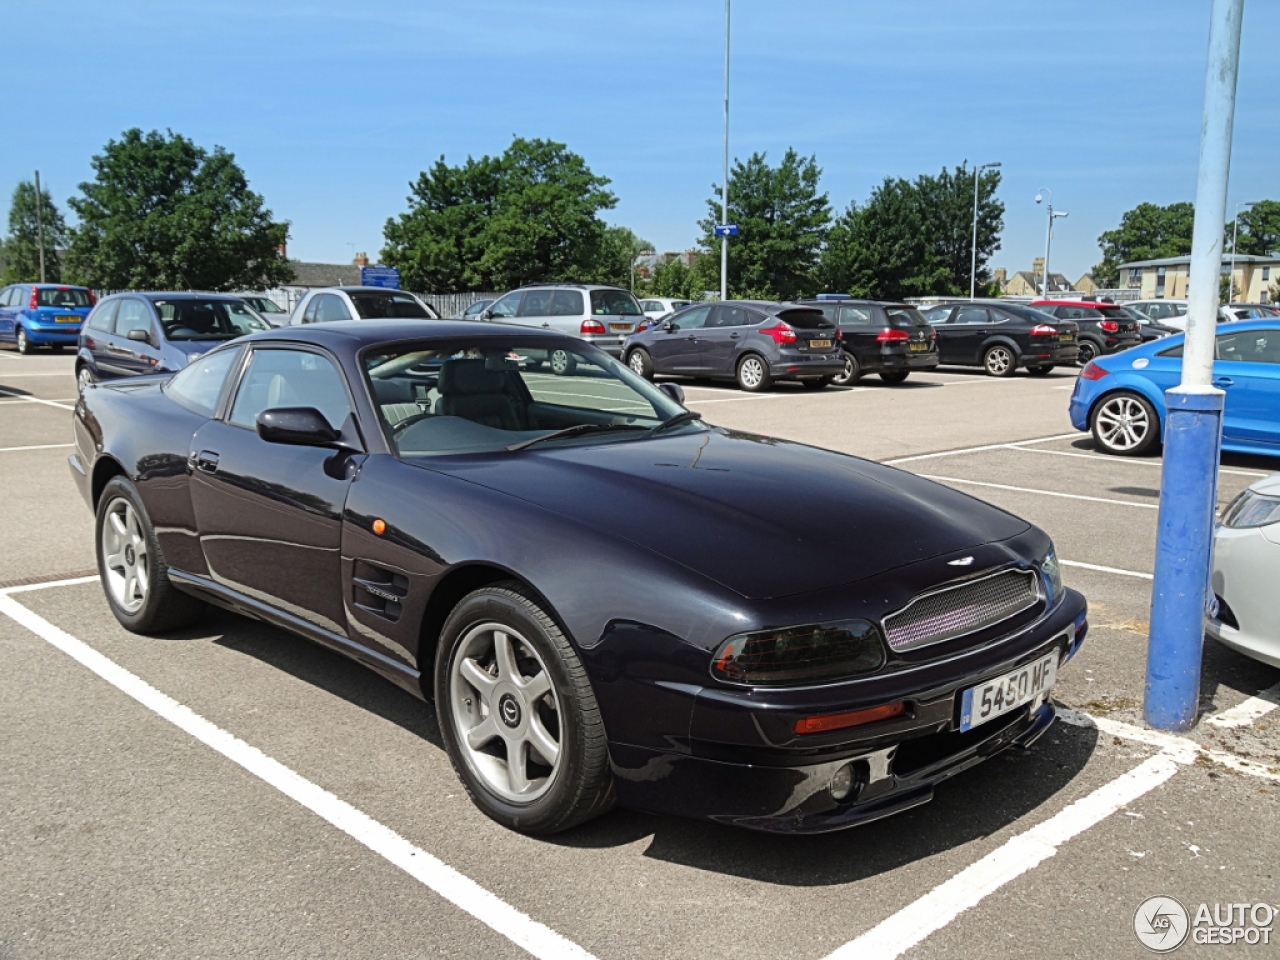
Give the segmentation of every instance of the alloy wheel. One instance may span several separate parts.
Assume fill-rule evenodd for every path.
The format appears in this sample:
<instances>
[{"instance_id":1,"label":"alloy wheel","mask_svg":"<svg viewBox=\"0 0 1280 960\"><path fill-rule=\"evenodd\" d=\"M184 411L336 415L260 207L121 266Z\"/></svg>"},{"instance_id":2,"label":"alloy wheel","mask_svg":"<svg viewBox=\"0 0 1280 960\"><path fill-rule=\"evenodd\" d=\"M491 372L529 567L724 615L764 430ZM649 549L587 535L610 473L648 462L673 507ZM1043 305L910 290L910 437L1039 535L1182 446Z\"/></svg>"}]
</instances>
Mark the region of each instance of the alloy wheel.
<instances>
[{"instance_id":1,"label":"alloy wheel","mask_svg":"<svg viewBox=\"0 0 1280 960\"><path fill-rule=\"evenodd\" d=\"M25 327L18 326L16 335L17 343L16 342L17 350L20 354L27 354L31 352L31 347Z\"/></svg>"},{"instance_id":2,"label":"alloy wheel","mask_svg":"<svg viewBox=\"0 0 1280 960\"><path fill-rule=\"evenodd\" d=\"M1006 347L993 347L987 352L984 363L988 373L997 376L1005 376L1010 370L1013 363L1012 353Z\"/></svg>"},{"instance_id":3,"label":"alloy wheel","mask_svg":"<svg viewBox=\"0 0 1280 960\"><path fill-rule=\"evenodd\" d=\"M77 375L78 388L81 393L95 382L94 376L91 370L86 366L82 366Z\"/></svg>"},{"instance_id":4,"label":"alloy wheel","mask_svg":"<svg viewBox=\"0 0 1280 960\"><path fill-rule=\"evenodd\" d=\"M487 622L471 628L459 644L450 667L450 704L462 754L469 768L491 792L510 802L529 803L548 792L562 764L560 707L553 681L538 651L512 628L499 623Z\"/></svg>"},{"instance_id":5,"label":"alloy wheel","mask_svg":"<svg viewBox=\"0 0 1280 960\"><path fill-rule=\"evenodd\" d=\"M567 351L558 349L552 352L550 358L550 366L553 373L557 375L565 375L573 372L576 367L576 359L570 355Z\"/></svg>"},{"instance_id":6,"label":"alloy wheel","mask_svg":"<svg viewBox=\"0 0 1280 960\"><path fill-rule=\"evenodd\" d=\"M844 366L842 372L834 378L833 382L838 385L843 386L852 384L856 378L857 371L855 358L850 354L846 353L844 356Z\"/></svg>"},{"instance_id":7,"label":"alloy wheel","mask_svg":"<svg viewBox=\"0 0 1280 960\"><path fill-rule=\"evenodd\" d=\"M1099 440L1110 449L1117 451L1127 451L1135 449L1144 442L1151 428L1150 418L1145 407L1135 398L1123 395L1107 399L1098 409L1096 420Z\"/></svg>"},{"instance_id":8,"label":"alloy wheel","mask_svg":"<svg viewBox=\"0 0 1280 960\"><path fill-rule=\"evenodd\" d=\"M1078 365L1084 366L1096 357L1097 353L1093 345L1088 341L1081 341L1078 346L1077 361Z\"/></svg>"},{"instance_id":9,"label":"alloy wheel","mask_svg":"<svg viewBox=\"0 0 1280 960\"><path fill-rule=\"evenodd\" d=\"M739 375L743 386L749 389L754 389L760 386L764 378L765 373L763 363L755 357L748 357L742 363L739 369Z\"/></svg>"},{"instance_id":10,"label":"alloy wheel","mask_svg":"<svg viewBox=\"0 0 1280 960\"><path fill-rule=\"evenodd\" d=\"M628 360L629 368L638 375L643 376L645 372L643 358L638 351L633 351Z\"/></svg>"},{"instance_id":11,"label":"alloy wheel","mask_svg":"<svg viewBox=\"0 0 1280 960\"><path fill-rule=\"evenodd\" d=\"M101 548L106 584L115 602L127 613L136 613L146 601L149 587L148 556L147 542L138 513L130 502L122 497L118 497L108 505L101 532Z\"/></svg>"}]
</instances>

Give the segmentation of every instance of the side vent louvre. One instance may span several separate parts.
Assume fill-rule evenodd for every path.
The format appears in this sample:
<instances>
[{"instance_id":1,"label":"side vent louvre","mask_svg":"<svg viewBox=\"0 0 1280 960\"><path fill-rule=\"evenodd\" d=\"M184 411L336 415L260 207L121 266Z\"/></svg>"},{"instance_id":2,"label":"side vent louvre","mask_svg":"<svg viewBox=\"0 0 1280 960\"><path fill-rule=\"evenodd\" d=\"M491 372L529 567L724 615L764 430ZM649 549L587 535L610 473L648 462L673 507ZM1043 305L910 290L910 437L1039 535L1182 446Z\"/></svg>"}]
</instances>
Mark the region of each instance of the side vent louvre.
<instances>
[{"instance_id":1,"label":"side vent louvre","mask_svg":"<svg viewBox=\"0 0 1280 960\"><path fill-rule=\"evenodd\" d=\"M353 602L356 607L390 622L397 622L402 613L402 602L407 595L409 588L408 578L403 574L362 561L356 561L353 582Z\"/></svg>"}]
</instances>

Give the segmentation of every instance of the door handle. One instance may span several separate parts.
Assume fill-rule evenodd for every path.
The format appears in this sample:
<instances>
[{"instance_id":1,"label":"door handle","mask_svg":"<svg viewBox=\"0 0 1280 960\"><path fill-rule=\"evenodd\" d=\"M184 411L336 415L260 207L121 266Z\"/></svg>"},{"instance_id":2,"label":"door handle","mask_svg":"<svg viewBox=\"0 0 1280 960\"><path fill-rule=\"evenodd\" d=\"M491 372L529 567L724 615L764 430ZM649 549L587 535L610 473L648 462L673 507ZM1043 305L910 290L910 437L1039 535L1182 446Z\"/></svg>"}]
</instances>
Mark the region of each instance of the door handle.
<instances>
[{"instance_id":1,"label":"door handle","mask_svg":"<svg viewBox=\"0 0 1280 960\"><path fill-rule=\"evenodd\" d=\"M736 333L732 333L731 335L730 333L730 339L734 339L735 340L740 338L740 334Z\"/></svg>"},{"instance_id":2,"label":"door handle","mask_svg":"<svg viewBox=\"0 0 1280 960\"><path fill-rule=\"evenodd\" d=\"M1233 386L1234 382L1233 378L1227 377L1217 377L1213 379L1213 384L1218 387L1227 388Z\"/></svg>"},{"instance_id":3,"label":"door handle","mask_svg":"<svg viewBox=\"0 0 1280 960\"><path fill-rule=\"evenodd\" d=\"M200 451L195 457L195 462L196 468L202 472L209 474L214 474L217 470L219 462L219 455L211 451Z\"/></svg>"}]
</instances>

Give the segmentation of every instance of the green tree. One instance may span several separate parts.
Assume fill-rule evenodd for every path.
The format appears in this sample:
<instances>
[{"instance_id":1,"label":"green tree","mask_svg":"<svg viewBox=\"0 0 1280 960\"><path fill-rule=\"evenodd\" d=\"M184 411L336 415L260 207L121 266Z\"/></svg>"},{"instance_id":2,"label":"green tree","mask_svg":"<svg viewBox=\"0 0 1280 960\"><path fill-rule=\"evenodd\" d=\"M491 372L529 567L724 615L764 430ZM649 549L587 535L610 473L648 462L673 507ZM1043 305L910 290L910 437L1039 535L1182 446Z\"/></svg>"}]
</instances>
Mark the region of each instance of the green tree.
<instances>
[{"instance_id":1,"label":"green tree","mask_svg":"<svg viewBox=\"0 0 1280 960\"><path fill-rule=\"evenodd\" d=\"M652 244L642 239L626 226L610 225L603 230L595 255L594 267L581 278L585 281L612 284L625 288L631 287L634 262L641 253L652 249ZM640 288L640 277L636 277L636 288Z\"/></svg>"},{"instance_id":2,"label":"green tree","mask_svg":"<svg viewBox=\"0 0 1280 960\"><path fill-rule=\"evenodd\" d=\"M1183 256L1190 253L1194 219L1194 205L1188 202L1177 202L1164 207L1150 203L1143 203L1124 214L1117 229L1105 232L1098 239L1104 258L1091 270L1095 279L1102 287L1116 287L1119 283L1119 268L1121 263L1169 257Z\"/></svg>"},{"instance_id":3,"label":"green tree","mask_svg":"<svg viewBox=\"0 0 1280 960\"><path fill-rule=\"evenodd\" d=\"M91 162L96 178L80 185L81 196L69 200L81 223L72 230L65 268L81 282L101 288L164 288L218 290L273 288L294 275L280 250L288 238L288 223L275 223L261 196L249 190L247 179L231 153L216 145L210 153L179 134L134 129L125 132L119 141L111 140Z\"/></svg>"},{"instance_id":4,"label":"green tree","mask_svg":"<svg viewBox=\"0 0 1280 960\"><path fill-rule=\"evenodd\" d=\"M922 295L965 295L969 294L974 246L974 171L966 163L950 171L945 168L936 176L922 175L914 183L921 212L921 222L926 240L926 266L919 273L931 278L932 288L918 291ZM978 174L978 186L976 279L984 286L991 280L987 265L999 244L1003 223L1004 204L994 197L1001 182L1000 169L987 169Z\"/></svg>"},{"instance_id":5,"label":"green tree","mask_svg":"<svg viewBox=\"0 0 1280 960\"><path fill-rule=\"evenodd\" d=\"M58 251L66 246L68 233L64 217L54 203L48 191L42 188L38 202L34 182L22 181L16 187L13 194L8 219L8 235L3 242L3 266L0 272L0 285L40 280L39 227L43 227L45 273L46 281L55 282L61 279L62 273ZM37 202L41 223L37 223Z\"/></svg>"},{"instance_id":6,"label":"green tree","mask_svg":"<svg viewBox=\"0 0 1280 960\"><path fill-rule=\"evenodd\" d=\"M821 171L815 157L803 158L789 148L777 167L768 165L765 154L755 153L745 162L735 161L728 180L728 221L738 223L740 233L729 240L728 285L731 295L787 300L815 292L814 272L831 222L831 209L827 194L818 192ZM713 185L714 194L708 201L708 216L698 223L704 234L701 243L718 262L720 242L713 234L713 226L720 221L721 211L718 187Z\"/></svg>"},{"instance_id":7,"label":"green tree","mask_svg":"<svg viewBox=\"0 0 1280 960\"><path fill-rule=\"evenodd\" d=\"M500 157L468 158L464 165L451 168L442 157L412 184L406 212L384 224L383 262L400 268L405 286L439 293L470 290L500 290L535 281L580 280L596 276L606 249L605 226L597 214L616 205L616 197L606 189L610 180L593 174L582 158L557 142L516 138Z\"/></svg>"},{"instance_id":8,"label":"green tree","mask_svg":"<svg viewBox=\"0 0 1280 960\"><path fill-rule=\"evenodd\" d=\"M929 291L946 282L946 268L935 262L927 233L919 192L914 184L901 178L887 178L873 191L864 207L852 202L831 229L818 274L824 287L857 296L881 299L899 299Z\"/></svg>"},{"instance_id":9,"label":"green tree","mask_svg":"<svg viewBox=\"0 0 1280 960\"><path fill-rule=\"evenodd\" d=\"M1256 202L1252 208L1240 210L1238 225L1238 253L1249 255L1266 256L1276 250L1280 250L1280 202L1269 200ZM1232 224L1228 224L1227 240L1229 245Z\"/></svg>"}]
</instances>

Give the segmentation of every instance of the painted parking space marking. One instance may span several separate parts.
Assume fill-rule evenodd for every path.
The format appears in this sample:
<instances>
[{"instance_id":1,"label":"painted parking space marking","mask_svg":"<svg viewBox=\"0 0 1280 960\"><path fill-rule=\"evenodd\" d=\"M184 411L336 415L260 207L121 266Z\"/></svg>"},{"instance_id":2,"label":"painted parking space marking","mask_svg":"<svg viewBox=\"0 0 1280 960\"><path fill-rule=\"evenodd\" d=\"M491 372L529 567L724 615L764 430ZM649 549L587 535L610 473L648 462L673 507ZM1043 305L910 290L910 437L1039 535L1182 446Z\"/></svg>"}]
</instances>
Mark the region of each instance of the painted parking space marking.
<instances>
[{"instance_id":1,"label":"painted parking space marking","mask_svg":"<svg viewBox=\"0 0 1280 960\"><path fill-rule=\"evenodd\" d=\"M1144 503L1060 492L957 478L920 474L921 477L938 482L959 484L1053 497L1094 502L1145 509L1158 510L1158 504Z\"/></svg>"},{"instance_id":2,"label":"painted parking space marking","mask_svg":"<svg viewBox=\"0 0 1280 960\"><path fill-rule=\"evenodd\" d=\"M0 591L0 611L145 707L290 798L540 960L595 960L585 949L503 901L499 897L366 814L184 706L18 602L9 594L26 589L38 589L97 579L92 577Z\"/></svg>"},{"instance_id":3,"label":"painted parking space marking","mask_svg":"<svg viewBox=\"0 0 1280 960\"><path fill-rule=\"evenodd\" d=\"M1017 441L991 444L933 452L880 461L886 465L896 465L923 460L955 456L1008 448L1014 446L1045 443L1060 440L1076 438L1080 434L1063 434Z\"/></svg>"},{"instance_id":4,"label":"painted parking space marking","mask_svg":"<svg viewBox=\"0 0 1280 960\"><path fill-rule=\"evenodd\" d=\"M32 445L8 447L0 447L0 453L9 452L19 452L69 448L75 445L68 443L63 444L54 444Z\"/></svg>"},{"instance_id":5,"label":"painted parking space marking","mask_svg":"<svg viewBox=\"0 0 1280 960\"><path fill-rule=\"evenodd\" d=\"M4 374L4 380L8 380L22 378L47 377L59 377L74 378L75 374L70 370L60 372L26 373L18 373L14 374L8 373Z\"/></svg>"},{"instance_id":6,"label":"painted parking space marking","mask_svg":"<svg viewBox=\"0 0 1280 960\"><path fill-rule=\"evenodd\" d=\"M19 393L0 387L0 395L3 395L32 402L51 406L70 411L74 411L74 406L70 406L64 403L25 396Z\"/></svg>"},{"instance_id":7,"label":"painted parking space marking","mask_svg":"<svg viewBox=\"0 0 1280 960\"><path fill-rule=\"evenodd\" d=\"M1153 580L1153 574L1127 570L1083 562L1060 559L1059 561L1062 565L1115 575L1125 576L1149 580Z\"/></svg>"},{"instance_id":8,"label":"painted parking space marking","mask_svg":"<svg viewBox=\"0 0 1280 960\"><path fill-rule=\"evenodd\" d=\"M53 400L43 400L30 396L19 396L13 395L11 396L0 397L0 404L13 404L27 402L40 402L64 404L69 403L75 403L77 398L73 397L69 398L57 398Z\"/></svg>"},{"instance_id":9,"label":"painted parking space marking","mask_svg":"<svg viewBox=\"0 0 1280 960\"><path fill-rule=\"evenodd\" d=\"M1163 459L1147 460L1128 457L1116 457L1068 451L1042 449L1015 444L1007 444L1008 448L1027 453L1051 455L1094 460L1121 465L1155 467L1159 468L1163 466ZM1270 476L1268 473L1234 468L1220 467L1218 472L1222 474L1256 477L1260 478Z\"/></svg>"},{"instance_id":10,"label":"painted parking space marking","mask_svg":"<svg viewBox=\"0 0 1280 960\"><path fill-rule=\"evenodd\" d=\"M1222 713L1206 718L1206 722L1212 725L1224 728L1248 726L1280 706L1280 682Z\"/></svg>"}]
</instances>

